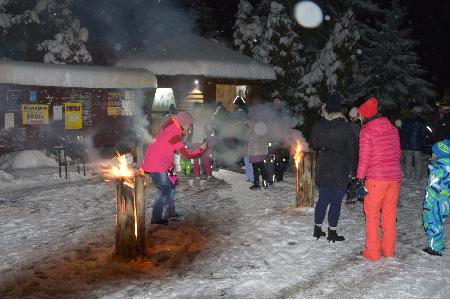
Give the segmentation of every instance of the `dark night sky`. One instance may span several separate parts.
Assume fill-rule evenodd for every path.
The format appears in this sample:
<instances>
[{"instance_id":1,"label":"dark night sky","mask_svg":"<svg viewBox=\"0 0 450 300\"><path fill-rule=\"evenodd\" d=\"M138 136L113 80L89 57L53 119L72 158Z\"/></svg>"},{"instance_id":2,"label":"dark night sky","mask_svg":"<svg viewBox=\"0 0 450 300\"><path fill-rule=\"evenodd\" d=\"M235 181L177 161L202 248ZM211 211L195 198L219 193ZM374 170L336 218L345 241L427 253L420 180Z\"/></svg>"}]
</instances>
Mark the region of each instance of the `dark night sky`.
<instances>
[{"instance_id":1,"label":"dark night sky","mask_svg":"<svg viewBox=\"0 0 450 300\"><path fill-rule=\"evenodd\" d=\"M410 25L413 29L413 37L420 43L416 50L421 59L421 63L428 73L426 78L435 85L440 96L446 89L450 89L450 0L400 0L408 7ZM130 0L126 2L115 0L91 0L89 6L77 8L81 13L81 18L89 28L91 34L90 38L91 42L96 40L101 41L105 35L109 37L114 34L104 21L110 15L108 11L114 10L112 21L108 19L108 24L116 24L115 34L122 35L120 39L132 40L132 36L124 37L125 33L117 33L117 28L125 28L123 32L133 32L133 27L138 26L140 18L135 15L140 13L135 10L132 3L143 3L143 0ZM223 35L227 38L231 37L233 23L239 0L208 0L210 6L213 10L214 16L223 31ZM390 0L380 0L386 4L390 4ZM191 0L181 0L186 2Z\"/></svg>"}]
</instances>

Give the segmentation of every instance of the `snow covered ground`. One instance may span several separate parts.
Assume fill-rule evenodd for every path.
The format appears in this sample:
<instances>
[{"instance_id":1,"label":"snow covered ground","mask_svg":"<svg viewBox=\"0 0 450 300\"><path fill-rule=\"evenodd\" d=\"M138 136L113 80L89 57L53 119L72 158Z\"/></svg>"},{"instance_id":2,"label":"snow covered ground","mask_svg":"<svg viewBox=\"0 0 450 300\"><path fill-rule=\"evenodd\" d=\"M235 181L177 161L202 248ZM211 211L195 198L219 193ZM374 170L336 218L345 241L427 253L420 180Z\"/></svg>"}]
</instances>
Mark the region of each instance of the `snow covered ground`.
<instances>
[{"instance_id":1,"label":"snow covered ground","mask_svg":"<svg viewBox=\"0 0 450 300\"><path fill-rule=\"evenodd\" d=\"M330 244L324 239L317 241L312 237L313 209L295 209L294 177L288 173L285 182L278 183L270 190L250 191L244 175L225 170L215 173L215 179L197 180L182 177L176 193L176 205L181 219L166 226L146 224L146 258L129 262L113 257L114 244L115 194L113 187L91 172L86 176L79 175L73 167L70 171L69 180L59 179L56 167L41 167L27 170L13 169L0 170L0 298L21 298L211 298L449 298L450 256L432 257L421 252L426 240L421 223L421 207L426 181L418 183L408 180L404 181L398 213L398 244L396 257L373 262L367 261L359 255L364 243L364 217L361 203L343 206L338 232L346 237L346 242ZM149 224L154 190L146 190L146 219Z\"/></svg>"}]
</instances>

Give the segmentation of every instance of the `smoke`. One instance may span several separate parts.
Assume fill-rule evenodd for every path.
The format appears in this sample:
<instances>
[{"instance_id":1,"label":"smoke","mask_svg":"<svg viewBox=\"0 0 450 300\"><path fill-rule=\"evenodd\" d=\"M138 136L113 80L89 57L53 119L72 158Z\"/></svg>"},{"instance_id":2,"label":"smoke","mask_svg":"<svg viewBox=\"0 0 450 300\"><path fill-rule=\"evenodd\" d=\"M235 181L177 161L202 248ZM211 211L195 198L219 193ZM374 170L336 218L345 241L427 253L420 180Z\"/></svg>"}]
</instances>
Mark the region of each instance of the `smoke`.
<instances>
[{"instance_id":1,"label":"smoke","mask_svg":"<svg viewBox=\"0 0 450 300\"><path fill-rule=\"evenodd\" d=\"M133 123L133 127L132 129L136 139L137 143L148 144L152 141L152 137L149 132L149 122L146 115L145 110L152 109L147 107L148 102L145 96L145 90L136 90L136 104L134 113L132 121Z\"/></svg>"},{"instance_id":2,"label":"smoke","mask_svg":"<svg viewBox=\"0 0 450 300\"><path fill-rule=\"evenodd\" d=\"M257 134L262 140L267 139L267 148L272 147L272 149L280 147L292 150L299 142L304 152L309 150L309 146L307 142L300 131L292 129L297 123L296 117L281 109L276 107L269 102L264 104L257 104L250 107L248 115L243 112L230 112L216 113L213 117L212 125L215 129L214 144L215 148L214 159L223 165L232 165L241 160L243 156L248 154L247 149L249 137L250 134Z\"/></svg>"}]
</instances>

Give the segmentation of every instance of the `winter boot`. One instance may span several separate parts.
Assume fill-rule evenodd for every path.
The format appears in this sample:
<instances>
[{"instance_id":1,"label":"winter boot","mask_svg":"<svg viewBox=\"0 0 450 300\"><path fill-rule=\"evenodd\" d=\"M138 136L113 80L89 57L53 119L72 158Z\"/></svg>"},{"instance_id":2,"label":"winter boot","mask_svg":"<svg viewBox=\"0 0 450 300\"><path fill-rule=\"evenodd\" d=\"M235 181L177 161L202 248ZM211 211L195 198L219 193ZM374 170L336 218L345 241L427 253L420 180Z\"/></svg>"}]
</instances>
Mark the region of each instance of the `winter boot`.
<instances>
[{"instance_id":1,"label":"winter boot","mask_svg":"<svg viewBox=\"0 0 450 300\"><path fill-rule=\"evenodd\" d=\"M267 189L269 187L270 183L268 181L264 180L263 179L262 184L263 188Z\"/></svg>"},{"instance_id":2,"label":"winter boot","mask_svg":"<svg viewBox=\"0 0 450 300\"><path fill-rule=\"evenodd\" d=\"M437 256L443 256L443 254L439 252L428 247L427 247L423 249L424 252L430 255Z\"/></svg>"},{"instance_id":3,"label":"winter boot","mask_svg":"<svg viewBox=\"0 0 450 300\"><path fill-rule=\"evenodd\" d=\"M314 230L313 237L317 238L317 240L321 237L325 237L326 235L326 233L322 231L322 230L321 226L314 225Z\"/></svg>"},{"instance_id":4,"label":"winter boot","mask_svg":"<svg viewBox=\"0 0 450 300\"><path fill-rule=\"evenodd\" d=\"M342 236L339 236L336 231L337 230L333 230L329 228L328 229L328 234L327 239L329 242L333 242L333 243L337 241L343 241L346 239Z\"/></svg>"},{"instance_id":5,"label":"winter boot","mask_svg":"<svg viewBox=\"0 0 450 300\"><path fill-rule=\"evenodd\" d=\"M252 190L256 190L260 189L260 186L259 181L254 181L253 185L248 189Z\"/></svg>"}]
</instances>

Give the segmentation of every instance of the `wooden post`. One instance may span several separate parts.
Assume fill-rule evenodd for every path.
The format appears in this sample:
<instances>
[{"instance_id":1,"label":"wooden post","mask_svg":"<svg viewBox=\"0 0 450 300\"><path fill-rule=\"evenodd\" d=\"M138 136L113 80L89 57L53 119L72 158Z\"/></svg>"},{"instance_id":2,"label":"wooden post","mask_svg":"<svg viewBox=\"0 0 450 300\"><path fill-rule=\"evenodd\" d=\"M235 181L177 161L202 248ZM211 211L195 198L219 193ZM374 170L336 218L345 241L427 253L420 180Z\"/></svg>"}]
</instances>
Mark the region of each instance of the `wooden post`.
<instances>
[{"instance_id":1,"label":"wooden post","mask_svg":"<svg viewBox=\"0 0 450 300\"><path fill-rule=\"evenodd\" d=\"M302 158L296 171L296 207L314 207L314 198L315 176L315 152L302 152Z\"/></svg>"},{"instance_id":2,"label":"wooden post","mask_svg":"<svg viewBox=\"0 0 450 300\"><path fill-rule=\"evenodd\" d=\"M132 188L121 182L116 183L116 231L115 235L116 239L115 250L115 254L118 255L129 258L133 258L144 254L145 246L145 230L144 207L144 176L135 176L135 188Z\"/></svg>"}]
</instances>

